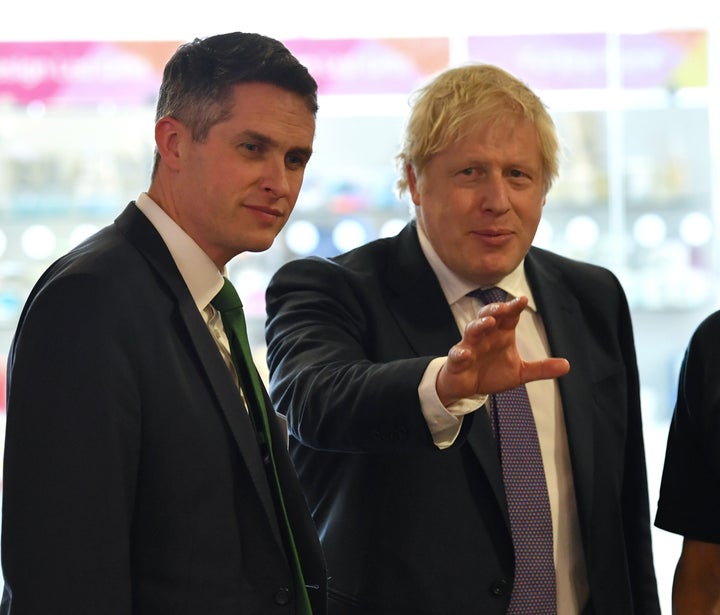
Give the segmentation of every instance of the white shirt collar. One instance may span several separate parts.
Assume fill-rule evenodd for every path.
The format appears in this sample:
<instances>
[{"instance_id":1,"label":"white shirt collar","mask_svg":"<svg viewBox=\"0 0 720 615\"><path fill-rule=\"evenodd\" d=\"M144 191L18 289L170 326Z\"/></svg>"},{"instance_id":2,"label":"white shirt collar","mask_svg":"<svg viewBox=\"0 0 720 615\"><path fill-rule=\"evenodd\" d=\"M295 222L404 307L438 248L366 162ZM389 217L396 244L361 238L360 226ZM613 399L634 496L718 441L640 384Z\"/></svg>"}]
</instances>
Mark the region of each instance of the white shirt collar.
<instances>
[{"instance_id":1,"label":"white shirt collar","mask_svg":"<svg viewBox=\"0 0 720 615\"><path fill-rule=\"evenodd\" d=\"M203 312L212 299L221 290L223 283L223 272L219 271L214 263L210 258L186 232L156 203L151 199L147 193L143 192L139 196L136 201L137 206L153 225L160 235L167 247L199 310Z\"/></svg>"},{"instance_id":2,"label":"white shirt collar","mask_svg":"<svg viewBox=\"0 0 720 615\"><path fill-rule=\"evenodd\" d=\"M459 277L451 270L447 266L438 255L420 225L416 224L420 245L422 250L437 278L448 303L451 306L477 287ZM523 296L529 297L528 306L533 312L537 311L535 302L525 274L523 258L519 266L495 285L514 297Z\"/></svg>"}]
</instances>

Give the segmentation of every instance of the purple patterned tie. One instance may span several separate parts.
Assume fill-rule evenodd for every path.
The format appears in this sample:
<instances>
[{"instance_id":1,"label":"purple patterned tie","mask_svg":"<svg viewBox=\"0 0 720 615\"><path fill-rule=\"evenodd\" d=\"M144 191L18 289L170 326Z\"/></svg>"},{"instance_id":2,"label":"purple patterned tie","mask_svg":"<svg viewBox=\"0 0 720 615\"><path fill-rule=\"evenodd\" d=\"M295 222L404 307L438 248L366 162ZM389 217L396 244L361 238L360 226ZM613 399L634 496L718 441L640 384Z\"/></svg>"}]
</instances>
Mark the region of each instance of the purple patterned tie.
<instances>
[{"instance_id":1,"label":"purple patterned tie","mask_svg":"<svg viewBox=\"0 0 720 615\"><path fill-rule=\"evenodd\" d=\"M505 490L515 554L515 575L510 604L507 611L508 615L556 615L556 587L553 550L553 535L551 513L544 470L535 423L525 386L521 385L517 388L491 395L491 403L493 432L499 445ZM505 302L506 292L494 287L469 293L485 303Z\"/></svg>"}]
</instances>

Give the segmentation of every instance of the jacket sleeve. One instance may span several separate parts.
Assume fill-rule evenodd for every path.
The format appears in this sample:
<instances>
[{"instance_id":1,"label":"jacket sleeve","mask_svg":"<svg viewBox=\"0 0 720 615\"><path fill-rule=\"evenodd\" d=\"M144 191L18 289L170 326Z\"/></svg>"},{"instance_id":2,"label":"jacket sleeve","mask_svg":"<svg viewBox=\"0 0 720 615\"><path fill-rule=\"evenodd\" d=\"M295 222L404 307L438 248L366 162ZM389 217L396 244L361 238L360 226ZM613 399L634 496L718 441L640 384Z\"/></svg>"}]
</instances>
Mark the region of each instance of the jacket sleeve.
<instances>
[{"instance_id":1,"label":"jacket sleeve","mask_svg":"<svg viewBox=\"0 0 720 615\"><path fill-rule=\"evenodd\" d=\"M4 487L2 555L8 605L12 615L59 612L125 614L131 612L129 537L135 478L138 468L140 409L129 348L136 336L122 324L121 295L93 276L75 274L51 282L31 298L24 312L10 353Z\"/></svg>"},{"instance_id":2,"label":"jacket sleeve","mask_svg":"<svg viewBox=\"0 0 720 615\"><path fill-rule=\"evenodd\" d=\"M331 261L312 258L289 262L277 272L267 290L268 319L266 333L270 374L270 393L277 410L287 417L290 434L309 447L324 450L351 452L371 452L433 446L432 439L420 409L418 386L427 366L433 357L418 357L412 351L383 302L377 280L352 272Z\"/></svg>"}]
</instances>

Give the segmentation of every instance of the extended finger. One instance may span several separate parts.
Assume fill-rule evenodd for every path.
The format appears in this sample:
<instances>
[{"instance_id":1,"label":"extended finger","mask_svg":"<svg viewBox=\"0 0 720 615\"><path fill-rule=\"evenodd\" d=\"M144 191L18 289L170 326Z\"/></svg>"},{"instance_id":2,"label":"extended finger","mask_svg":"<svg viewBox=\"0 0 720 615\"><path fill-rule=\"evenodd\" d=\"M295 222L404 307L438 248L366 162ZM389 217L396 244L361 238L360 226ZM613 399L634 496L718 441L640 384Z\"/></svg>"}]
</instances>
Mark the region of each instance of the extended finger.
<instances>
[{"instance_id":1,"label":"extended finger","mask_svg":"<svg viewBox=\"0 0 720 615\"><path fill-rule=\"evenodd\" d=\"M503 303L493 303L482 307L478 314L479 317L491 316L498 321L498 327L504 329L512 328L516 327L521 313L527 305L528 301L527 297L522 296Z\"/></svg>"},{"instance_id":2,"label":"extended finger","mask_svg":"<svg viewBox=\"0 0 720 615\"><path fill-rule=\"evenodd\" d=\"M462 339L458 345L475 348L479 344L481 344L498 329L498 322L496 318L491 316L484 316L475 319L469 322L464 329Z\"/></svg>"},{"instance_id":3,"label":"extended finger","mask_svg":"<svg viewBox=\"0 0 720 615\"><path fill-rule=\"evenodd\" d=\"M524 383L537 380L552 379L560 377L568 373L570 369L570 364L565 358L548 358L543 360L524 362L521 372L521 377Z\"/></svg>"},{"instance_id":4,"label":"extended finger","mask_svg":"<svg viewBox=\"0 0 720 615\"><path fill-rule=\"evenodd\" d=\"M519 313L528 305L528 298L525 296L520 296L505 302L500 302L490 303L482 306L477 316L486 316L507 313Z\"/></svg>"}]
</instances>

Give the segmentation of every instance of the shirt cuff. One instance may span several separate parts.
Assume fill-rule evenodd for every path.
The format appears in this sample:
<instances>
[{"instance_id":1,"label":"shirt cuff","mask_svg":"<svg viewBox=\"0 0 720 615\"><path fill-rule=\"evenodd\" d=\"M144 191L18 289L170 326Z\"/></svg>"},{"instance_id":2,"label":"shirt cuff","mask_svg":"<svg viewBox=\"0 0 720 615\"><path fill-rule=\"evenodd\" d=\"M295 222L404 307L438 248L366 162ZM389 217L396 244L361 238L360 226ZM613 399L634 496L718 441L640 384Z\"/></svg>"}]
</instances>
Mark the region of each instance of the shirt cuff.
<instances>
[{"instance_id":1,"label":"shirt cuff","mask_svg":"<svg viewBox=\"0 0 720 615\"><path fill-rule=\"evenodd\" d=\"M445 407L437 396L436 383L438 373L446 361L447 357L438 357L430 362L425 371L418 388L418 393L422 412L426 421L436 447L442 449L450 447L456 440L461 428L464 415L473 412L484 405L487 399L488 395L476 395L458 400Z\"/></svg>"}]
</instances>

